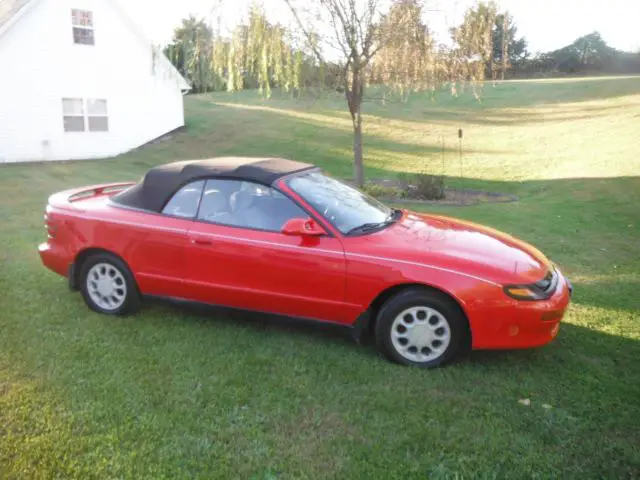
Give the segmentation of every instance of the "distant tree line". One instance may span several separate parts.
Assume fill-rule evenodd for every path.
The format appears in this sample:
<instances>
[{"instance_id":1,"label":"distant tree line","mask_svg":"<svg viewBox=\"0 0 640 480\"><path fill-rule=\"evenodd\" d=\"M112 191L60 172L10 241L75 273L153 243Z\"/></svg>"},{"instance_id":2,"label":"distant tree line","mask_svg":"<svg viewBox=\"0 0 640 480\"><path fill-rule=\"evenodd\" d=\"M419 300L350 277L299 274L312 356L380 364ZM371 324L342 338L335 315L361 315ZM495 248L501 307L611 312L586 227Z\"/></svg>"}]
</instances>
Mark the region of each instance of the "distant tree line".
<instances>
[{"instance_id":1,"label":"distant tree line","mask_svg":"<svg viewBox=\"0 0 640 480\"><path fill-rule=\"evenodd\" d=\"M593 32L577 39L571 44L556 50L526 57L512 73L513 76L526 77L562 75L589 75L601 73L606 74L617 74L640 73L640 53L623 52L610 47L604 40L598 32Z\"/></svg>"}]
</instances>

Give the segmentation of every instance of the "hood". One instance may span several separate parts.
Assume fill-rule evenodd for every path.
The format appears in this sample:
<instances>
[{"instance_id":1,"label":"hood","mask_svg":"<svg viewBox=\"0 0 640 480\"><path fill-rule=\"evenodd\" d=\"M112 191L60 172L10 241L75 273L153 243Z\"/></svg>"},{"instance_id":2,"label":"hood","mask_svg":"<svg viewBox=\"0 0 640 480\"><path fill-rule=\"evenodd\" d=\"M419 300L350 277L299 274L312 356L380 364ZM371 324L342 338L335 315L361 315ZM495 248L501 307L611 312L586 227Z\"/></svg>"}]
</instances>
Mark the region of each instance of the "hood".
<instances>
[{"instance_id":1,"label":"hood","mask_svg":"<svg viewBox=\"0 0 640 480\"><path fill-rule=\"evenodd\" d=\"M419 263L423 263L472 275L502 284L518 284L533 283L544 278L551 265L550 261L536 248L505 233L473 223L448 217L405 212L400 220L386 229L368 236L358 237L362 241L363 253Z\"/></svg>"}]
</instances>

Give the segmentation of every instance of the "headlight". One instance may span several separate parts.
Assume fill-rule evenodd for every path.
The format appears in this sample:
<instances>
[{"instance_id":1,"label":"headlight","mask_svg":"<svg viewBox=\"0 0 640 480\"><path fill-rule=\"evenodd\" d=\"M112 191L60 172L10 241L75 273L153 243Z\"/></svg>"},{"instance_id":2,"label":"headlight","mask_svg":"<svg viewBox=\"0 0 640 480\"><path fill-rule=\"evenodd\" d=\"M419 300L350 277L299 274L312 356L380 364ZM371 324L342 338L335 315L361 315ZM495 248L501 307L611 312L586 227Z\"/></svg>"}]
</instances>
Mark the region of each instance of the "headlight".
<instances>
[{"instance_id":1,"label":"headlight","mask_svg":"<svg viewBox=\"0 0 640 480\"><path fill-rule=\"evenodd\" d=\"M542 300L550 298L555 292L558 282L559 273L553 266L542 280L532 284L522 285L506 285L504 288L504 292L511 297L520 300Z\"/></svg>"},{"instance_id":2,"label":"headlight","mask_svg":"<svg viewBox=\"0 0 640 480\"><path fill-rule=\"evenodd\" d=\"M533 286L515 285L505 286L504 290L506 294L513 298L521 300L540 300L546 298L535 290Z\"/></svg>"}]
</instances>

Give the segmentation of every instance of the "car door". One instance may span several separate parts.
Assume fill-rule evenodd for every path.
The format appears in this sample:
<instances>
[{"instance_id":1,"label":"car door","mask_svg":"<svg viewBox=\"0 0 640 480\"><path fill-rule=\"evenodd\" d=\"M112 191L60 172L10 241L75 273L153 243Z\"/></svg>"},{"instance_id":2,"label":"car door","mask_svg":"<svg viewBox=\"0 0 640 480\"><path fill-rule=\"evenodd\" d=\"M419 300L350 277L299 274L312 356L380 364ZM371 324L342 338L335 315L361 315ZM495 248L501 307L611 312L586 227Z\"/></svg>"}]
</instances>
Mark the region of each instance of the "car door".
<instances>
[{"instance_id":1,"label":"car door","mask_svg":"<svg viewBox=\"0 0 640 480\"><path fill-rule=\"evenodd\" d=\"M124 219L129 224L125 227L120 227L122 231L113 235L122 246L121 250L135 274L140 290L149 295L184 297L184 279L186 264L185 253L189 244L188 231L197 212L205 181L199 180L188 184L179 189L169 200L160 215L144 212L124 210Z\"/></svg>"},{"instance_id":2,"label":"car door","mask_svg":"<svg viewBox=\"0 0 640 480\"><path fill-rule=\"evenodd\" d=\"M272 188L252 183L234 180L210 179L206 184L197 219L187 233L191 243L186 254L187 264L185 281L190 295L197 301L286 315L342 322L353 320L353 313L345 303L345 256L340 239L327 234L315 237L292 236L281 233L282 225L291 218L308 218L308 214L286 196Z\"/></svg>"}]
</instances>

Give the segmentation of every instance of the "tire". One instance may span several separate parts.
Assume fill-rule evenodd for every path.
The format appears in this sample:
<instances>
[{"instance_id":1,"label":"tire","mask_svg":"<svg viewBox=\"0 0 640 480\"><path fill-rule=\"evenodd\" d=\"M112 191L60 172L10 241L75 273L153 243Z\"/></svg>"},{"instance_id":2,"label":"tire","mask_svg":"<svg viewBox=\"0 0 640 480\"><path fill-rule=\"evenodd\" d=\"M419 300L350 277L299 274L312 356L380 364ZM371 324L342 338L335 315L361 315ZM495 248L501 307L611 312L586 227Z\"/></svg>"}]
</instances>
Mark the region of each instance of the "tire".
<instances>
[{"instance_id":1,"label":"tire","mask_svg":"<svg viewBox=\"0 0 640 480\"><path fill-rule=\"evenodd\" d=\"M119 316L133 313L139 309L141 302L141 297L134 278L126 264L116 256L105 252L94 254L87 258L82 265L79 276L81 293L85 302L90 309L99 313Z\"/></svg>"},{"instance_id":2,"label":"tire","mask_svg":"<svg viewBox=\"0 0 640 480\"><path fill-rule=\"evenodd\" d=\"M431 368L441 366L451 362L463 348L469 335L469 330L466 318L460 307L447 296L436 291L417 288L408 288L389 299L380 309L376 318L375 333L377 347L380 353L390 361L404 365Z\"/></svg>"}]
</instances>

